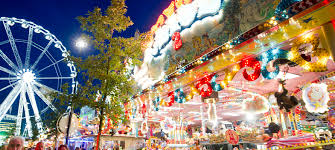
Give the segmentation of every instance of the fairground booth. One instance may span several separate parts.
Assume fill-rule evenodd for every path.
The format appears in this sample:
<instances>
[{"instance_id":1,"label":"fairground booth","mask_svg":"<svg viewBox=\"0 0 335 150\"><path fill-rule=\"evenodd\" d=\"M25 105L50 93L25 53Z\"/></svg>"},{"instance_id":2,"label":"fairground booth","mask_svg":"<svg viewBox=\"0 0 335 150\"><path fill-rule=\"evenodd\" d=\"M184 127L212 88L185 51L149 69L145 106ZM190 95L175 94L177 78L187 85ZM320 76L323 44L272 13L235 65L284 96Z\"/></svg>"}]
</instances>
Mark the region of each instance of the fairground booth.
<instances>
[{"instance_id":1,"label":"fairground booth","mask_svg":"<svg viewBox=\"0 0 335 150\"><path fill-rule=\"evenodd\" d=\"M133 67L134 77L141 90L132 99L129 103L125 104L126 114L130 119L131 134L135 136L146 136L145 148L150 149L261 149L316 149L320 148L329 149L335 149L333 140L335 125L334 97L335 87L335 65L334 61L335 51L335 1L331 0L175 0L158 16L157 23L151 27L152 38L151 42L143 44L147 47L144 53L143 65Z\"/></svg>"},{"instance_id":2,"label":"fairground booth","mask_svg":"<svg viewBox=\"0 0 335 150\"><path fill-rule=\"evenodd\" d=\"M99 120L97 114L95 110L86 106L80 109L80 115L72 115L72 122L70 130L70 137L68 143L70 150L74 150L76 147L80 148L84 150L94 150L96 147L98 131L99 127ZM119 121L118 125L114 126L110 118L106 118L103 123L102 129L103 127L102 133L99 139L101 144L100 145L100 149L104 150L113 149L120 149L131 150L140 148L145 146L145 137L132 134L132 129L129 125L120 123ZM62 137L58 137L58 142L56 146L57 147L62 144L66 143L65 139L65 135L60 136ZM65 117L65 123L61 120L59 121L60 127L61 132L62 128L66 129L67 123L68 118ZM73 125L76 128L72 129Z\"/></svg>"}]
</instances>

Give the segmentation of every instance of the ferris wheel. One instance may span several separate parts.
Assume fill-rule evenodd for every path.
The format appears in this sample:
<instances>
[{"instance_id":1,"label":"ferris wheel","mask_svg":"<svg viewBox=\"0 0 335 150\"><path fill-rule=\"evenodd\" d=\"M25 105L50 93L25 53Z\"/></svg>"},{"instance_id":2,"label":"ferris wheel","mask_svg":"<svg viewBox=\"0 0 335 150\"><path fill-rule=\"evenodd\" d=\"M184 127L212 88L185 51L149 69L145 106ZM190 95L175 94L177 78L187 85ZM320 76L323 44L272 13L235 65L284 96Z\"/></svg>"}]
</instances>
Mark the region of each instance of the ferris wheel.
<instances>
[{"instance_id":1,"label":"ferris wheel","mask_svg":"<svg viewBox=\"0 0 335 150\"><path fill-rule=\"evenodd\" d=\"M61 91L61 85L67 82L72 86L72 92L75 85L76 68L74 67L73 62L67 60L69 53L60 41L52 34L41 26L29 21L22 19L2 17L0 19L0 106L0 123L8 122L16 125L16 135L21 135L25 132L30 138L32 135L32 119L35 120L39 133L43 133L43 122L40 116L49 111L57 111L57 108L53 105L54 101L47 93Z\"/></svg>"}]
</instances>

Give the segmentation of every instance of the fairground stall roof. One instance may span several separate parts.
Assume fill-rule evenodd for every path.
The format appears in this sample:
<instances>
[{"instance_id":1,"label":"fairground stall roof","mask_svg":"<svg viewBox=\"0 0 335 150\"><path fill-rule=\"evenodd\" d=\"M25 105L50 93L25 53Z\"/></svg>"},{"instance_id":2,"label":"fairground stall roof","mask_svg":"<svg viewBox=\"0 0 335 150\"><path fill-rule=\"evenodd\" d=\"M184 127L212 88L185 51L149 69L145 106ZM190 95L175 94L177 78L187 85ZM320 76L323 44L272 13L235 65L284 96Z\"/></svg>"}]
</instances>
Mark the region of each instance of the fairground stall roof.
<instances>
[{"instance_id":1,"label":"fairground stall roof","mask_svg":"<svg viewBox=\"0 0 335 150\"><path fill-rule=\"evenodd\" d=\"M197 124L202 118L200 110L209 114L216 108L217 120L234 120L245 119L250 111L261 115L269 110L269 104L276 103L275 93L280 86L280 79L285 81L284 88L288 90L288 95L293 96L306 103L303 91L313 83L323 83L327 85L330 99L327 105L332 106L334 101L335 81L334 75L335 65L332 54L334 48L330 39L334 39L335 17L335 2L331 0L256 0L225 1L221 0L175 0L169 5L158 18L157 22L152 28L152 41L148 43L144 55L143 64L134 68L134 77L142 91L132 97L131 101L126 105L128 115L135 120L144 118L153 122L161 121L168 117L182 117L187 121ZM214 108L204 103L216 103Z\"/></svg>"}]
</instances>

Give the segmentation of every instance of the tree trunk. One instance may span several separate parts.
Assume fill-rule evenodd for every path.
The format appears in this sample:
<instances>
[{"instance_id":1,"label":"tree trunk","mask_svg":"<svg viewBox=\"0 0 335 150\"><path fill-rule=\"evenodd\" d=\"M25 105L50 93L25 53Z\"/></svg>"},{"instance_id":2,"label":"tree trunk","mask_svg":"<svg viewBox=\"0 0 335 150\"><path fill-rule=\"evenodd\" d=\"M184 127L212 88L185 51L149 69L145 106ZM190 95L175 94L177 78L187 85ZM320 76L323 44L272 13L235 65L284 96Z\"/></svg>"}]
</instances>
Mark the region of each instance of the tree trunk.
<instances>
[{"instance_id":1,"label":"tree trunk","mask_svg":"<svg viewBox=\"0 0 335 150\"><path fill-rule=\"evenodd\" d=\"M100 114L99 129L97 137L96 150L99 150L100 142L100 138L102 130L102 127L104 119L104 109L105 108L101 107ZM108 93L107 89L108 85L108 83L105 79L105 88L103 88L107 91L101 92L103 97L102 104L105 104ZM110 67L110 59L108 56L107 66L106 75L108 76L109 71Z\"/></svg>"},{"instance_id":2,"label":"tree trunk","mask_svg":"<svg viewBox=\"0 0 335 150\"><path fill-rule=\"evenodd\" d=\"M53 149L55 150L56 149L58 144L58 139L57 141L58 137L58 132L56 128L56 133L54 141L55 141L54 148Z\"/></svg>"},{"instance_id":3,"label":"tree trunk","mask_svg":"<svg viewBox=\"0 0 335 150\"><path fill-rule=\"evenodd\" d=\"M97 137L96 150L99 150L100 144L100 137L102 132L103 120L104 122L103 108L101 108L100 113L100 118L99 116L100 119L99 124L99 128Z\"/></svg>"}]
</instances>

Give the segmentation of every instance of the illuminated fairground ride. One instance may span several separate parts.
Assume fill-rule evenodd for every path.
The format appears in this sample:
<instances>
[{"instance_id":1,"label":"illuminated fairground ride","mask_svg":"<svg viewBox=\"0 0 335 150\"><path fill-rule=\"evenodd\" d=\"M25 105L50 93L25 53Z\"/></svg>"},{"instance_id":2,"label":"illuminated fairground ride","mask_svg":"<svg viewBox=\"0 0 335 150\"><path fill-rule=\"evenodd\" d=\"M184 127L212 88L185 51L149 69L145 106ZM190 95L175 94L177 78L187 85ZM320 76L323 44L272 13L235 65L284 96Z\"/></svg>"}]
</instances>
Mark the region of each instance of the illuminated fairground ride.
<instances>
[{"instance_id":1,"label":"illuminated fairground ride","mask_svg":"<svg viewBox=\"0 0 335 150\"><path fill-rule=\"evenodd\" d=\"M0 121L2 124L0 131L8 130L8 124L16 125L16 135L32 136L32 121L36 122L39 133L43 133L44 128L42 116L49 111L57 111L57 109L53 104L54 100L47 95L47 93L61 91L61 85L67 82L72 86L72 92L75 85L74 77L77 75L76 70L72 62L67 61L67 57L69 53L63 45L52 33L41 26L29 21L22 19L1 17L0 38L0 104Z\"/></svg>"}]
</instances>

